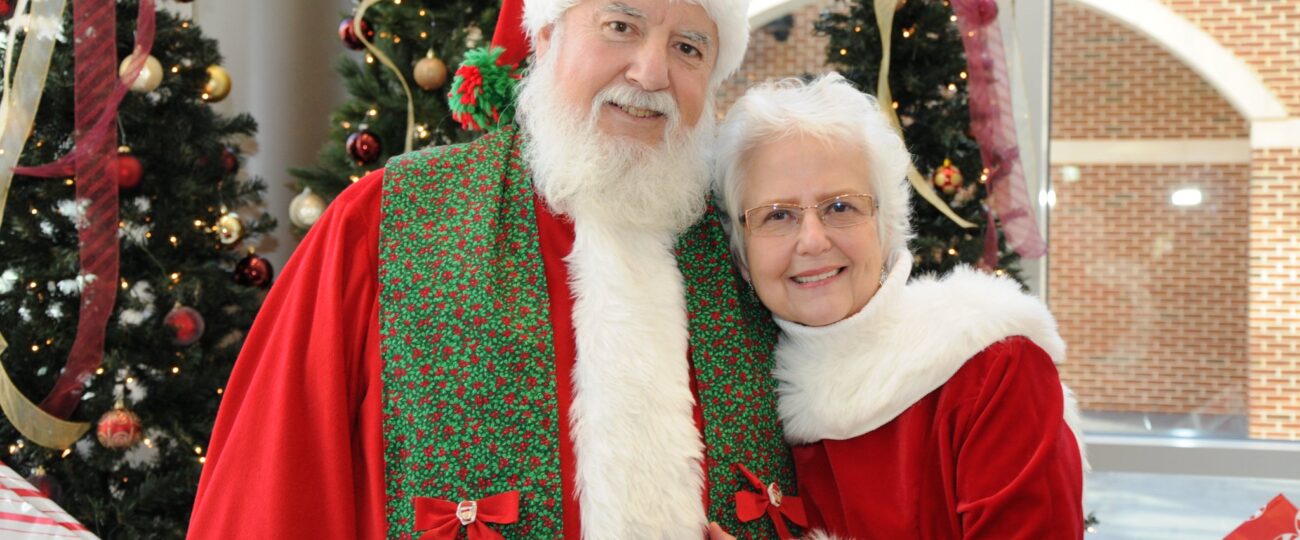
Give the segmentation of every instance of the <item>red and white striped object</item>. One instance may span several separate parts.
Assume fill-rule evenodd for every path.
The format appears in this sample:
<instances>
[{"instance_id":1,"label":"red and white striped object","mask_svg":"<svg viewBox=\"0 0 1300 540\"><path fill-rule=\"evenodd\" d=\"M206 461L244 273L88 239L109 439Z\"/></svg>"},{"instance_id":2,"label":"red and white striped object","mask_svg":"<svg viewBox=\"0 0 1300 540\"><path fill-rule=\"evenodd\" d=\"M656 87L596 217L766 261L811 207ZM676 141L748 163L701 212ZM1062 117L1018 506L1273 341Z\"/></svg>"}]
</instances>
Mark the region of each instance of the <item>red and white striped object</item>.
<instances>
[{"instance_id":1,"label":"red and white striped object","mask_svg":"<svg viewBox=\"0 0 1300 540\"><path fill-rule=\"evenodd\" d=\"M88 529L67 513L5 464L0 463L0 539L98 539Z\"/></svg>"}]
</instances>

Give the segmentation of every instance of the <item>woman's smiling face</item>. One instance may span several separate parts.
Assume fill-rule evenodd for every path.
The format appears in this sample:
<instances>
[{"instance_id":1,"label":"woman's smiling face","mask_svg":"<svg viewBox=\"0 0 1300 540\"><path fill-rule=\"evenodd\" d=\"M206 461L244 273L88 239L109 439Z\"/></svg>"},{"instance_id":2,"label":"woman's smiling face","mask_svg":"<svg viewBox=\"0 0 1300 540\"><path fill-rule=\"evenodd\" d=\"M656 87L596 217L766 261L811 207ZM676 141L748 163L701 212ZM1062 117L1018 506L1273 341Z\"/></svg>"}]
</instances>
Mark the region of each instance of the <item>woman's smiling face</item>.
<instances>
[{"instance_id":1,"label":"woman's smiling face","mask_svg":"<svg viewBox=\"0 0 1300 540\"><path fill-rule=\"evenodd\" d=\"M873 209L860 209L872 213L872 217L859 224L843 227L826 227L819 215L823 210L808 208L796 230L785 235L767 236L753 234L752 223L746 225L744 245L748 262L746 273L763 303L776 315L784 319L809 326L822 326L839 321L861 310L878 289L884 258ZM741 207L745 209L780 203L808 207L841 195L872 193L869 168L864 152L856 146L795 135L755 146L746 156Z\"/></svg>"}]
</instances>

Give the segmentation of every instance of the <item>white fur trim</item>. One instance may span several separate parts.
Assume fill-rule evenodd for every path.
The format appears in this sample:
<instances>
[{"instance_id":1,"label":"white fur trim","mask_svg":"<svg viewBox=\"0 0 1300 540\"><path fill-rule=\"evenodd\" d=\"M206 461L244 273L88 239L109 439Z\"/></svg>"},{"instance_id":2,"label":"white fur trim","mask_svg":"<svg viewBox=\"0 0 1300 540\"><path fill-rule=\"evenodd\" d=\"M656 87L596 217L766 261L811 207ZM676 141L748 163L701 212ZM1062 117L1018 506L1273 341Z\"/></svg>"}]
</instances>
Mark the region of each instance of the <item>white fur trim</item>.
<instances>
[{"instance_id":1,"label":"white fur trim","mask_svg":"<svg viewBox=\"0 0 1300 540\"><path fill-rule=\"evenodd\" d=\"M578 353L573 373L574 398L571 408L571 430L576 456L576 482L584 539L674 539L703 537L707 522L702 503L703 477L703 445L694 420L694 398L689 386L688 359L688 333L683 280L675 262L672 235L608 227L580 217L575 220L575 247L566 260L575 299L573 317Z\"/></svg>"},{"instance_id":2,"label":"white fur trim","mask_svg":"<svg viewBox=\"0 0 1300 540\"><path fill-rule=\"evenodd\" d=\"M1024 336L1039 346L1056 362L1064 361L1065 345L1056 330L1056 322L1040 299L1023 293L1016 282L961 267L943 279L924 277L906 284L911 268L911 255L900 250L884 285L860 312L835 324L815 328L777 319L783 332L775 352L780 411L787 440L798 445L824 439L849 439L878 428L948 380L971 357L1005 337Z\"/></svg>"},{"instance_id":3,"label":"white fur trim","mask_svg":"<svg viewBox=\"0 0 1300 540\"><path fill-rule=\"evenodd\" d=\"M749 0L685 0L689 3L702 6L717 26L719 40L717 61L710 80L711 88L715 88L736 71L743 61L749 38ZM579 3L579 0L524 0L523 26L531 44L536 42L536 37L544 27L558 21L568 9Z\"/></svg>"}]
</instances>

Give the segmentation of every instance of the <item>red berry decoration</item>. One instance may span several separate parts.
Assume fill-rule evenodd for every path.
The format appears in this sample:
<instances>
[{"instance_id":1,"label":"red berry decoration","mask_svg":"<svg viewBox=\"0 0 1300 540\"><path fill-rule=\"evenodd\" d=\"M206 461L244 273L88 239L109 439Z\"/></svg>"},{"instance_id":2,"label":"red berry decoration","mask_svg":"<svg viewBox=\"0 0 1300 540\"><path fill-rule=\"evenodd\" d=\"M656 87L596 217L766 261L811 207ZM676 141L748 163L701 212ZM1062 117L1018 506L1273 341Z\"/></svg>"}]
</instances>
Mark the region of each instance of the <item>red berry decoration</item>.
<instances>
[{"instance_id":1,"label":"red berry decoration","mask_svg":"<svg viewBox=\"0 0 1300 540\"><path fill-rule=\"evenodd\" d=\"M338 29L340 39L347 48L354 50L361 50L365 48L364 44L356 35L353 28L353 18L346 18L340 22ZM366 21L362 19L359 24L362 33L367 40L372 42L375 34L374 31Z\"/></svg>"},{"instance_id":2,"label":"red berry decoration","mask_svg":"<svg viewBox=\"0 0 1300 540\"><path fill-rule=\"evenodd\" d=\"M236 264L234 272L234 280L241 285L253 287L265 287L271 282L273 275L273 269L271 264L266 258L251 253Z\"/></svg>"},{"instance_id":3,"label":"red berry decoration","mask_svg":"<svg viewBox=\"0 0 1300 540\"><path fill-rule=\"evenodd\" d=\"M367 130L363 130L351 134L346 141L346 148L349 155L358 165L366 165L374 162L381 156L381 143L379 138L373 133Z\"/></svg>"},{"instance_id":4,"label":"red berry decoration","mask_svg":"<svg viewBox=\"0 0 1300 540\"><path fill-rule=\"evenodd\" d=\"M129 190L137 187L140 183L142 177L143 169L141 162L134 156L127 154L120 154L117 156L118 178L119 190Z\"/></svg>"},{"instance_id":5,"label":"red berry decoration","mask_svg":"<svg viewBox=\"0 0 1300 540\"><path fill-rule=\"evenodd\" d=\"M233 147L223 147L220 158L220 162L225 173L228 175L234 174L238 170L239 164L238 157Z\"/></svg>"},{"instance_id":6,"label":"red berry decoration","mask_svg":"<svg viewBox=\"0 0 1300 540\"><path fill-rule=\"evenodd\" d=\"M138 443L142 437L142 424L139 418L125 407L124 403L119 401L112 410L104 413L98 421L96 433L98 441L105 447L114 450L126 450Z\"/></svg>"},{"instance_id":7,"label":"red berry decoration","mask_svg":"<svg viewBox=\"0 0 1300 540\"><path fill-rule=\"evenodd\" d=\"M187 346L196 342L202 337L205 329L205 320L197 310L187 306L176 305L164 318L163 323L170 330L172 343L179 346Z\"/></svg>"}]
</instances>

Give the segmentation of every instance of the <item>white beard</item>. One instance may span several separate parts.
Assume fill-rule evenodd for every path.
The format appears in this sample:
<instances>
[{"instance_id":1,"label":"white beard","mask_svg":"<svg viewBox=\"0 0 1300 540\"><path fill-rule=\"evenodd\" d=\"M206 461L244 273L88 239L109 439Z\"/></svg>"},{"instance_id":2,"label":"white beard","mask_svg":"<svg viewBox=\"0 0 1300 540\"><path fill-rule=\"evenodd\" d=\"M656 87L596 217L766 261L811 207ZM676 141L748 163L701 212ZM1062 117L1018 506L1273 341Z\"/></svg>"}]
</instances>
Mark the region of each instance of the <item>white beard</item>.
<instances>
[{"instance_id":1,"label":"white beard","mask_svg":"<svg viewBox=\"0 0 1300 540\"><path fill-rule=\"evenodd\" d=\"M668 123L663 141L654 147L639 141L604 135L596 125L597 113L604 103L597 98L590 111L581 111L564 103L557 89L555 63L544 58L539 59L520 86L518 97L518 117L525 143L525 159L531 168L535 188L554 212L568 215L577 220L596 220L608 226L625 226L641 230L678 234L695 222L703 212L708 191L710 149L716 129L711 102L707 103L695 128L683 128L675 106L666 95L644 96L654 102L669 100Z\"/></svg>"}]
</instances>

